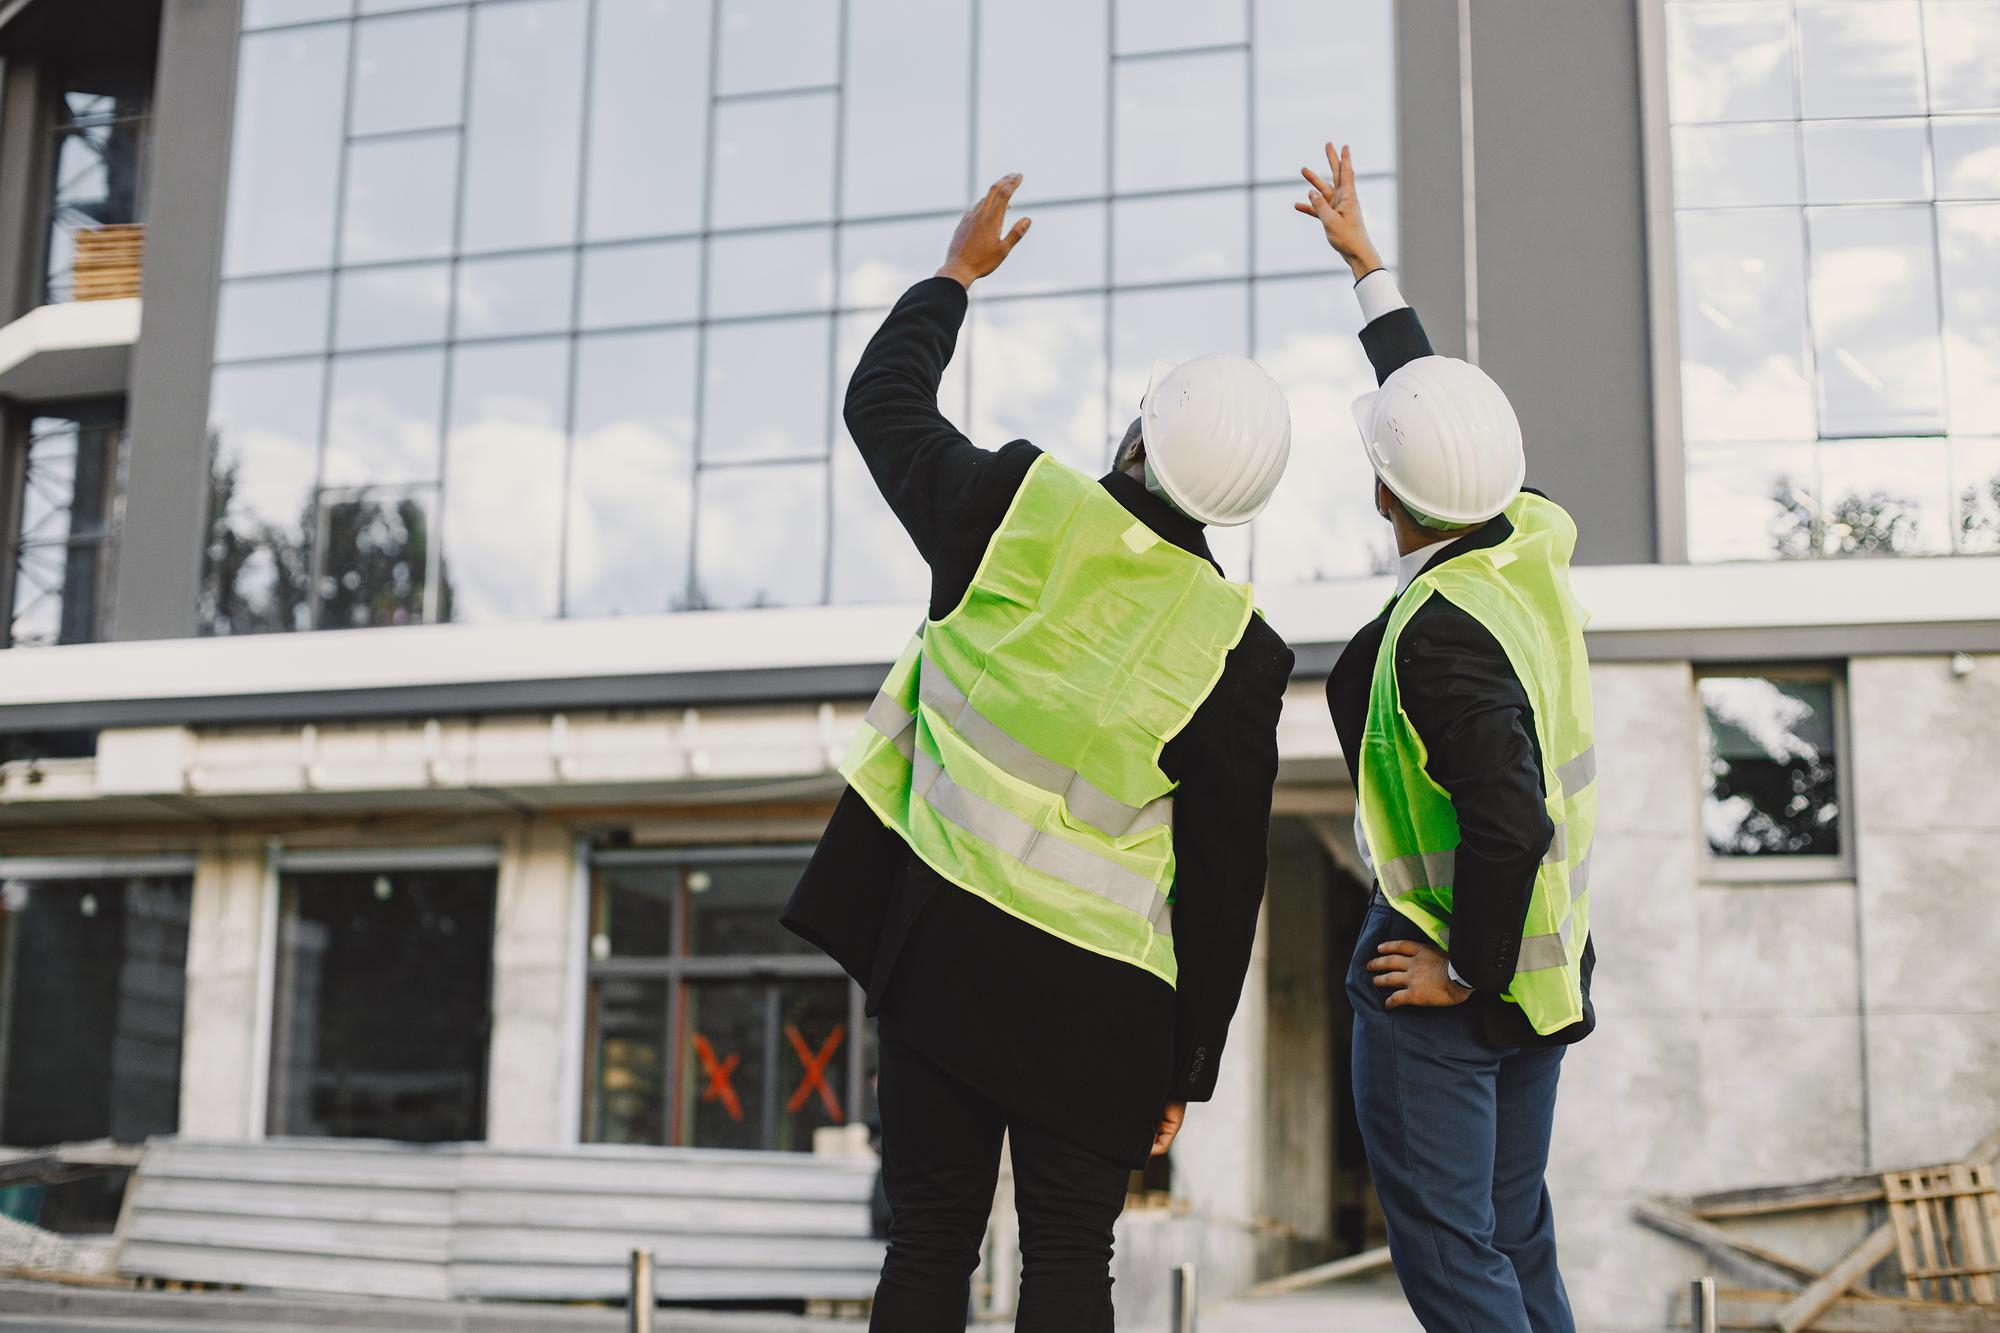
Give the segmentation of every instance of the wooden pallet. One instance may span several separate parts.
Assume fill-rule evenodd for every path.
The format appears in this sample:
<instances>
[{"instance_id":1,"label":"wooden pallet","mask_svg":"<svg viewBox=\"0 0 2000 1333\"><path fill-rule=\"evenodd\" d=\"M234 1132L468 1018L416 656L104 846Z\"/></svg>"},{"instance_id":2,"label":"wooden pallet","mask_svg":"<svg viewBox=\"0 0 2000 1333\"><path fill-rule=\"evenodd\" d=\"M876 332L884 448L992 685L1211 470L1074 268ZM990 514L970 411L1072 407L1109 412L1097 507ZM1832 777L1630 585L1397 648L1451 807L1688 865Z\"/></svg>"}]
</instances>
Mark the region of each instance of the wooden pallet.
<instances>
[{"instance_id":1,"label":"wooden pallet","mask_svg":"<svg viewBox=\"0 0 2000 1333\"><path fill-rule=\"evenodd\" d=\"M142 295L145 228L142 224L118 224L80 231L74 236L73 295L77 301L123 299Z\"/></svg>"},{"instance_id":2,"label":"wooden pallet","mask_svg":"<svg viewBox=\"0 0 2000 1333\"><path fill-rule=\"evenodd\" d=\"M1887 1173L1883 1179L1897 1251L1910 1298L1992 1305L1997 1303L1995 1275L2000 1273L2000 1190L1996 1190L1994 1167L1987 1163L1969 1162Z\"/></svg>"}]
</instances>

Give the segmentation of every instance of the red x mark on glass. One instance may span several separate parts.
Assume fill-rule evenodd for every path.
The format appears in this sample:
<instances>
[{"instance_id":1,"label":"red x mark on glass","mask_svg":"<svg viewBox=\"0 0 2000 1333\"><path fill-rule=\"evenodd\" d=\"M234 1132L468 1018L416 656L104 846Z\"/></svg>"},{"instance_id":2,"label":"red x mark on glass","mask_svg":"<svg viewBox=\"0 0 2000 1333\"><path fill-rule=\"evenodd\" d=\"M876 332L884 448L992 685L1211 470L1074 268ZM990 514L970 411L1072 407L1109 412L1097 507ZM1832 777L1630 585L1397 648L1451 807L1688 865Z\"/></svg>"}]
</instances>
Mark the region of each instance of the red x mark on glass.
<instances>
[{"instance_id":1,"label":"red x mark on glass","mask_svg":"<svg viewBox=\"0 0 2000 1333\"><path fill-rule=\"evenodd\" d=\"M822 1047L816 1053L811 1049L797 1026L788 1024L784 1032L804 1068L803 1078L787 1103L787 1112L796 1113L802 1109L816 1090L834 1123L844 1123L844 1114L838 1099L825 1078L825 1069L846 1035L844 1025L835 1025Z\"/></svg>"},{"instance_id":2,"label":"red x mark on glass","mask_svg":"<svg viewBox=\"0 0 2000 1333\"><path fill-rule=\"evenodd\" d=\"M730 1078L740 1063L740 1053L732 1053L725 1059L719 1060L710 1042L702 1034L695 1034L692 1039L694 1049L708 1080L700 1097L703 1102L719 1101L732 1120L740 1123L744 1118L743 1108Z\"/></svg>"}]
</instances>

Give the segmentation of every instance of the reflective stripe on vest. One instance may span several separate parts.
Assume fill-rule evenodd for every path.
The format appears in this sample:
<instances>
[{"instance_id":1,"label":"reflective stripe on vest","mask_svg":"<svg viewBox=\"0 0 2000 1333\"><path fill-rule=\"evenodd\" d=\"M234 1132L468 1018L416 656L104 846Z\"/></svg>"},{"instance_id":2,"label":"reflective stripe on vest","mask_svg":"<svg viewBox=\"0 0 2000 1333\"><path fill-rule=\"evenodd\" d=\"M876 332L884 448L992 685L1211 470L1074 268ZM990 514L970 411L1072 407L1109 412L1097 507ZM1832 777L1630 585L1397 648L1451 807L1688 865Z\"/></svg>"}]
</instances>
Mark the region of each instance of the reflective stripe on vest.
<instances>
[{"instance_id":1,"label":"reflective stripe on vest","mask_svg":"<svg viewBox=\"0 0 2000 1333\"><path fill-rule=\"evenodd\" d=\"M957 608L922 627L891 669L840 769L854 791L942 878L1028 923L1082 948L1141 967L1171 984L1177 980L1170 906L1174 882L1173 781L1158 765L1161 752L1213 690L1253 614L1249 588L1224 581L1209 561L1161 539L1099 484L1045 455L1032 465Z\"/></svg>"}]
</instances>

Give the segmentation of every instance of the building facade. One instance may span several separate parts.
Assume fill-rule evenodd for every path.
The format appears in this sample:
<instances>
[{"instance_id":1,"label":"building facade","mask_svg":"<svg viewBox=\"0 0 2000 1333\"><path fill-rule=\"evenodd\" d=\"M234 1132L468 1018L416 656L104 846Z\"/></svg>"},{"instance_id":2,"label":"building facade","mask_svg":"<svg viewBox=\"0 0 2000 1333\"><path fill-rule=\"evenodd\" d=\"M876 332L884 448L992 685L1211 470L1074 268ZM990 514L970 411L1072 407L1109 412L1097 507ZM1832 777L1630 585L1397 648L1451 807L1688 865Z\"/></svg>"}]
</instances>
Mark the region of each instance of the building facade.
<instances>
[{"instance_id":1,"label":"building facade","mask_svg":"<svg viewBox=\"0 0 2000 1333\"><path fill-rule=\"evenodd\" d=\"M1228 350L1260 358L1293 402L1293 471L1267 514L1215 547L1300 655L1285 715L1266 924L1216 1101L1192 1113L1162 1191L1123 1222L1120 1300L1144 1319L1168 1259L1200 1258L1212 1294L1380 1239L1347 1091L1343 972L1367 893L1350 839L1353 799L1320 690L1345 637L1380 605L1389 550L1346 406L1371 383L1345 274L1290 201L1324 139L1352 143L1372 224L1439 350L1478 359L1516 400L1535 482L1575 513L1599 703L1598 1034L1569 1059L1552 1174L1578 1309L1593 1330L1653 1329L1700 1257L1630 1221L1641 1197L1951 1158L1992 1127L2000 1095L1992 865L2000 837L2000 191L2000 5L1988 0L1365 0L1028 0L34 0L0 5L0 625L0 1142L318 1134L539 1145L614 1141L797 1151L866 1113L871 1042L854 987L774 918L838 791L837 756L924 600L924 571L845 438L839 394L869 332L907 284L935 268L960 208L1010 169L1035 232L976 296L942 402L979 444L1025 436L1080 467L1102 469L1157 359ZM1842 1248L1839 1221L1774 1237L1809 1260ZM104 1199L50 1200L85 1226Z\"/></svg>"}]
</instances>

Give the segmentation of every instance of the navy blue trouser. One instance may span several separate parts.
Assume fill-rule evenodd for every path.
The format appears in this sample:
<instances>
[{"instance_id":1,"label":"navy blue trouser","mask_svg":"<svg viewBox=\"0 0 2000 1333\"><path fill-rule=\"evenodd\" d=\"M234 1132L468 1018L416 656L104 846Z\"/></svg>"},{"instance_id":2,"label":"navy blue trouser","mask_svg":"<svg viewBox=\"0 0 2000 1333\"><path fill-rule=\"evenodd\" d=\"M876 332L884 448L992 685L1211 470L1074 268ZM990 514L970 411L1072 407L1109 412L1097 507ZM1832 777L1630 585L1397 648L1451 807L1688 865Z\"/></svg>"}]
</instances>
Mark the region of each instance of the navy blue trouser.
<instances>
[{"instance_id":1,"label":"navy blue trouser","mask_svg":"<svg viewBox=\"0 0 2000 1333\"><path fill-rule=\"evenodd\" d=\"M1421 935L1378 896L1366 918L1346 982L1354 1012L1353 1081L1360 1127L1373 1180L1385 1214L1394 1265L1410 1305L1428 1333L1573 1333L1574 1325L1557 1262L1553 1213L1544 1180L1563 1047L1500 1049L1485 1043L1475 1006L1385 1008L1386 992L1377 990L1364 966L1384 941Z\"/></svg>"}]
</instances>

